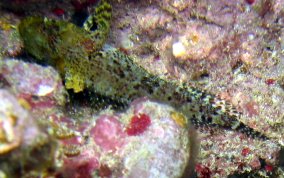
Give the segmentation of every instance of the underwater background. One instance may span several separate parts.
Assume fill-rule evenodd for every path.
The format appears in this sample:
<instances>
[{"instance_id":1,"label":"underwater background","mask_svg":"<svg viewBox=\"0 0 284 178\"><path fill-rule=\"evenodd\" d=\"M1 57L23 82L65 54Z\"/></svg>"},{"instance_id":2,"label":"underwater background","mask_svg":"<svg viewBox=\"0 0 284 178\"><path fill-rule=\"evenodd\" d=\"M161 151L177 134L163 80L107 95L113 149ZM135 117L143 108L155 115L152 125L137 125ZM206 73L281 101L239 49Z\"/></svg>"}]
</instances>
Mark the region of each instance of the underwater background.
<instances>
[{"instance_id":1,"label":"underwater background","mask_svg":"<svg viewBox=\"0 0 284 178\"><path fill-rule=\"evenodd\" d=\"M0 0L0 178L93 178L97 177L154 178L209 178L284 177L283 163L284 128L284 0L114 0Z\"/></svg>"}]
</instances>

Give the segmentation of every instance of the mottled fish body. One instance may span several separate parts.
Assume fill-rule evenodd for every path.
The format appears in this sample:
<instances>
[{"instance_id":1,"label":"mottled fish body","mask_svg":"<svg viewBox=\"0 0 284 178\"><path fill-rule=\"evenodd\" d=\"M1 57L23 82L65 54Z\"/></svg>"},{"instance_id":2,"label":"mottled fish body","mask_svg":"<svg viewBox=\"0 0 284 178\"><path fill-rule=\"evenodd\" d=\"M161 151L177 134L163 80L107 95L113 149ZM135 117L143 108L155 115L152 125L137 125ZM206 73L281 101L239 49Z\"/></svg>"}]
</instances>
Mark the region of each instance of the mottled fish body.
<instances>
[{"instance_id":1,"label":"mottled fish body","mask_svg":"<svg viewBox=\"0 0 284 178\"><path fill-rule=\"evenodd\" d=\"M115 49L108 49L101 52L101 54L93 58L96 64L95 69L98 69L95 75L91 79L94 83L93 87L98 93L102 93L113 98L122 99L123 101L130 102L137 98L146 96L151 99L168 104L172 106L187 116L190 121L196 126L216 126L228 129L238 130L250 136L254 137L265 138L262 134L248 127L240 121L241 113L236 110L231 104L209 93L192 87L186 84L180 84L174 81L169 81L158 76L152 74L134 62L133 59L121 52Z\"/></svg>"}]
</instances>

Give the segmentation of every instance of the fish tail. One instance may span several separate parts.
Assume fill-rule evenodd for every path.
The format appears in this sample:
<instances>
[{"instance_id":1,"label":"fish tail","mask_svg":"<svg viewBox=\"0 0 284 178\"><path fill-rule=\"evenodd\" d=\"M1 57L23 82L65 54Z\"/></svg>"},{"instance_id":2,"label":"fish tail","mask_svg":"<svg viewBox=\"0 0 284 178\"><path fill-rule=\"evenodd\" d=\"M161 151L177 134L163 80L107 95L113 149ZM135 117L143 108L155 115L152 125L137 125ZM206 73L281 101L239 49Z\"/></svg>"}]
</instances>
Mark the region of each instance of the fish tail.
<instances>
[{"instance_id":1,"label":"fish tail","mask_svg":"<svg viewBox=\"0 0 284 178\"><path fill-rule=\"evenodd\" d=\"M267 139L262 133L251 128L246 125L240 120L242 113L238 112L234 106L227 102L215 96L203 91L192 88L188 88L187 92L190 94L182 94L188 97L187 101L190 101L191 103L188 102L182 110L182 112L186 113L187 117L190 119L192 124L198 127L203 126L210 126L223 128L238 131L245 134L250 137L254 138Z\"/></svg>"},{"instance_id":2,"label":"fish tail","mask_svg":"<svg viewBox=\"0 0 284 178\"><path fill-rule=\"evenodd\" d=\"M99 4L95 9L95 13L90 15L89 16L83 25L83 28L88 31L91 31L92 28L95 24L97 27L96 31L99 32L100 32L105 34L109 32L110 28L110 23L112 15L112 8L110 4L105 0L101 0Z\"/></svg>"}]
</instances>

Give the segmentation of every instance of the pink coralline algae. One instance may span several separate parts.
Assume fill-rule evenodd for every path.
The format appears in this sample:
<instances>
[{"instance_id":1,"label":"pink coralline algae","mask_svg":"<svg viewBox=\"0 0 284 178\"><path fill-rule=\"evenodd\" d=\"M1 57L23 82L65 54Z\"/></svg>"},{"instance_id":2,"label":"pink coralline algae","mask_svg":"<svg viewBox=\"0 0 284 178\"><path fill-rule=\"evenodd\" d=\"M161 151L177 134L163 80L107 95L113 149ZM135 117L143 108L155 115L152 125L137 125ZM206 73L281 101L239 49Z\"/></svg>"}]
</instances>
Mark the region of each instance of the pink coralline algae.
<instances>
[{"instance_id":1,"label":"pink coralline algae","mask_svg":"<svg viewBox=\"0 0 284 178\"><path fill-rule=\"evenodd\" d=\"M200 174L207 172L200 168L207 167L210 171L212 177L227 177L229 172L225 172L229 169L231 172L242 173L248 170L258 171L262 168L263 172L265 168L260 167L262 164L260 160L265 160L264 163L268 165L275 165L277 161L277 157L276 156L280 148L277 144L270 140L263 140L253 139L246 136L240 133L234 133L231 131L225 131L224 135L224 132L217 129L212 133L209 131L203 130L203 132L199 134L201 147L200 149L200 153L197 160L198 165L202 165L201 167L199 166Z\"/></svg>"},{"instance_id":2,"label":"pink coralline algae","mask_svg":"<svg viewBox=\"0 0 284 178\"><path fill-rule=\"evenodd\" d=\"M103 176L122 177L150 177L155 176L174 177L178 178L182 173L187 163L189 155L187 130L176 122L172 116L173 109L166 105L162 105L143 99L134 102L129 109L122 113L116 114L111 111L106 111L102 114L97 115L92 119L88 121L87 127L79 131L89 139L79 143L73 140L79 136L74 136L69 142L64 139L60 141L63 148L67 147L66 153L63 157L63 164L61 168L61 174L65 177L84 175L84 177L90 177L95 174ZM139 106L139 114L132 116ZM71 126L74 132L79 132L77 128ZM161 113L154 112L156 108L161 110ZM71 146L71 150L67 149ZM168 161L175 160L175 162ZM81 173L82 169L84 173Z\"/></svg>"},{"instance_id":3,"label":"pink coralline algae","mask_svg":"<svg viewBox=\"0 0 284 178\"><path fill-rule=\"evenodd\" d=\"M115 18L112 21L111 38L108 43L137 58L136 62L153 73L172 79L177 79L214 94L225 93L231 103L245 114L240 119L247 125L265 134L271 140L258 140L237 132L215 128L198 128L197 134L200 141L195 168L198 177L227 177L233 174L256 173L256 177L269 177L269 173L283 178L284 172L278 165L279 151L284 146L283 112L284 108L283 81L283 46L284 42L283 21L284 0L241 0L233 1L215 0L186 1L178 0L160 0L140 1L116 0L111 1ZM55 149L56 155L56 163L53 168L41 172L31 170L31 174L21 167L6 171L5 167L13 167L20 159L8 159L9 163L0 162L0 175L18 171L14 177L24 177L20 172L25 172L26 177L38 177L42 176L74 178L107 177L180 177L188 160L188 130L182 127L183 123L170 115L175 110L168 106L145 100L138 101L124 111L118 113L107 109L100 114L87 107L77 106L73 109L77 114L72 114L65 106L66 92L56 71L49 67L45 67L17 60L0 60L1 84L29 115L33 122L42 120L42 125L59 144ZM34 9L48 17L70 19L73 11L85 11L92 12L92 6L98 1L94 0L68 0L61 4L54 4L44 0L15 0L11 1L3 0L0 4L3 8L11 9L15 12L34 14ZM0 133L1 146L9 146L9 151L1 154L5 155L15 151L18 155L22 155L19 149L27 143L23 137L18 137L22 142L12 138L13 134L29 136L29 140L33 140L41 130L33 124L21 127L19 132L13 132L21 123L14 123L14 114L1 118ZM4 18L0 18L1 59L6 55L14 56L20 54L22 46L14 28L19 20L17 16L0 11ZM54 157L54 153L46 153L41 155ZM33 160L41 160L42 157L33 156ZM48 175L50 170L54 175ZM37 128L29 130L25 128Z\"/></svg>"},{"instance_id":4,"label":"pink coralline algae","mask_svg":"<svg viewBox=\"0 0 284 178\"><path fill-rule=\"evenodd\" d=\"M42 171L53 167L54 153L53 151L56 145L56 143L40 128L31 114L26 110L12 93L4 89L0 89L0 116L1 114L0 123L0 151L1 161L0 165L2 173L0 177L10 175L6 177L18 177L18 171L19 169L24 172L27 172L32 169Z\"/></svg>"},{"instance_id":5,"label":"pink coralline algae","mask_svg":"<svg viewBox=\"0 0 284 178\"><path fill-rule=\"evenodd\" d=\"M225 130L225 139L230 147L221 148L220 140L215 140L214 128L211 135L211 139L206 139L205 143L213 140L209 150L205 147L200 148L216 154L201 154L200 161L205 162L209 165L210 161L224 155L238 157L230 148L238 148L238 152L245 170L236 170L237 161L226 160L222 162L222 175L212 172L213 176L225 177L237 171L243 172L252 170L249 163L254 155L266 158L267 162L277 163L275 159L268 159L276 154L284 144L283 113L284 108L283 71L284 66L283 59L283 44L284 39L283 26L283 18L284 0L250 0L228 1L219 0L215 1L207 0L196 1L152 0L149 6L141 5L145 3L129 3L125 1L113 5L119 11L115 11L116 18L113 23L113 28L111 32L113 36L126 37L121 40L109 40L116 47L127 46L129 55L137 56L137 62L153 73L172 79L173 78L214 94L226 93L229 97L228 102L233 104L243 114L240 120L250 127L262 133L280 145L267 141L251 141L244 145L242 140L234 139ZM245 160L241 154L243 147L248 147L250 151ZM259 156L259 152L256 153L255 147L262 151L266 150L266 155ZM122 41L127 41L129 45L123 45ZM158 54L160 60L154 60Z\"/></svg>"},{"instance_id":6,"label":"pink coralline algae","mask_svg":"<svg viewBox=\"0 0 284 178\"><path fill-rule=\"evenodd\" d=\"M96 144L100 146L104 151L114 151L118 148L122 147L124 143L123 139L124 141L125 134L123 131L122 125L118 120L118 118L111 116L104 115L99 117L96 121L96 125L91 129L90 133L94 140Z\"/></svg>"},{"instance_id":7,"label":"pink coralline algae","mask_svg":"<svg viewBox=\"0 0 284 178\"><path fill-rule=\"evenodd\" d=\"M39 65L35 64L28 63L24 63L18 60L8 59L9 60L4 60L0 62L0 70L2 77L11 87L9 87L17 96L19 98L26 102L30 105L31 109L40 108L45 109L53 107L57 105L63 105L65 102L65 90L63 86L62 82L59 76L53 68L49 67L43 67Z\"/></svg>"},{"instance_id":8,"label":"pink coralline algae","mask_svg":"<svg viewBox=\"0 0 284 178\"><path fill-rule=\"evenodd\" d=\"M92 151L88 151L86 150L85 152L80 154L79 156L70 158L65 158L63 163L63 167L61 171L62 173L60 174L64 177L73 178L90 178L92 177L92 173L99 168L99 163L97 155L93 154L93 152Z\"/></svg>"},{"instance_id":9,"label":"pink coralline algae","mask_svg":"<svg viewBox=\"0 0 284 178\"><path fill-rule=\"evenodd\" d=\"M141 134L148 128L151 123L151 120L149 116L145 114L138 114L140 115L136 115L132 117L130 124L127 128L126 131L128 135L132 136Z\"/></svg>"}]
</instances>

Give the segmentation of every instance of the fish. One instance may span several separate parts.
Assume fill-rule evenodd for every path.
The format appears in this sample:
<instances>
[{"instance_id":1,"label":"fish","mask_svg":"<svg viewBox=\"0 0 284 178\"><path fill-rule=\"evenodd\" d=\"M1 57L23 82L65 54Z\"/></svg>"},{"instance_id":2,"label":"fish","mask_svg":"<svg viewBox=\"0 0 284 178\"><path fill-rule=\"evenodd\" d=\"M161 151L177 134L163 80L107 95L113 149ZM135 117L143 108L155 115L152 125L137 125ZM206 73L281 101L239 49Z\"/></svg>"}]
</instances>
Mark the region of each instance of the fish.
<instances>
[{"instance_id":1,"label":"fish","mask_svg":"<svg viewBox=\"0 0 284 178\"><path fill-rule=\"evenodd\" d=\"M58 70L65 81L65 88L72 89L76 92L81 92L85 89L90 90L102 96L106 96L113 101L119 101L123 107L127 106L134 100L141 97L146 97L152 100L170 105L187 117L191 124L197 127L216 127L238 131L254 138L267 139L265 135L247 126L241 121L242 113L238 111L232 104L206 91L193 87L186 83L181 83L152 74L140 65L135 62L133 58L117 49L105 44L110 30L111 16L111 5L105 1L102 0L95 10L95 14L90 16L82 28L75 25L69 22L49 19L41 17L28 17L22 20L19 26L19 32L23 42L26 51L39 61L47 61L48 64L53 66ZM96 23L97 29L94 31L90 31L92 23Z\"/></svg>"}]
</instances>

